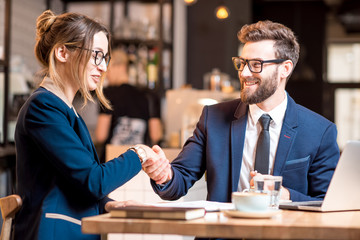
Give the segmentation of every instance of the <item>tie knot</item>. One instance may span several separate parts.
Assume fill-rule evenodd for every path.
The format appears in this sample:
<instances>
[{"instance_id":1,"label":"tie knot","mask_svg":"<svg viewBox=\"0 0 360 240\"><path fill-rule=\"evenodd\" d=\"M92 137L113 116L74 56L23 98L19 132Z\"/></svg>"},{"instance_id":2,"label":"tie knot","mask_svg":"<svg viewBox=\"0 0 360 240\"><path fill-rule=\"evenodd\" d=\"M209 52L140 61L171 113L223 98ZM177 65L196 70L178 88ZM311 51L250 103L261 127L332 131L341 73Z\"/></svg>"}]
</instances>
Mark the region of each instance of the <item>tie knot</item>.
<instances>
[{"instance_id":1,"label":"tie knot","mask_svg":"<svg viewBox=\"0 0 360 240\"><path fill-rule=\"evenodd\" d=\"M264 114L260 117L259 121L263 129L264 130L269 131L269 127L271 119L271 118L269 114Z\"/></svg>"}]
</instances>

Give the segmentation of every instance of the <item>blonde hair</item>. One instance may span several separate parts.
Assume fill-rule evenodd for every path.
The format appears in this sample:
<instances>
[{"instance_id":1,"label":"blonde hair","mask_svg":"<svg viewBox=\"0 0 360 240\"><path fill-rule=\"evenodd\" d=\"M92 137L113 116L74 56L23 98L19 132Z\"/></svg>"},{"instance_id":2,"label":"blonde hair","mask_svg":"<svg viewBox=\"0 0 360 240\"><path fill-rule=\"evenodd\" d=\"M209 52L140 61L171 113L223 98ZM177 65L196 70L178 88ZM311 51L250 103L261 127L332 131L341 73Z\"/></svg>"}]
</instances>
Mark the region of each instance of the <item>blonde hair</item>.
<instances>
[{"instance_id":1,"label":"blonde hair","mask_svg":"<svg viewBox=\"0 0 360 240\"><path fill-rule=\"evenodd\" d=\"M92 48L94 35L99 32L104 32L109 42L108 51L110 55L110 33L104 25L84 15L76 13L65 13L57 16L50 10L45 10L37 19L37 27L35 51L35 56L43 67L42 74L51 78L60 89L64 90L64 84L57 71L54 50L63 45L69 49L69 51L77 51L77 48L90 49ZM72 62L69 72L78 85L85 106L88 100L94 102L94 99L89 90L87 84L87 80L85 74L86 67L84 63L89 62L91 55L91 51L78 51L78 54L74 54L71 56ZM103 90L104 74L102 74L101 80L95 91L98 98L102 105L111 110L110 102L104 97Z\"/></svg>"}]
</instances>

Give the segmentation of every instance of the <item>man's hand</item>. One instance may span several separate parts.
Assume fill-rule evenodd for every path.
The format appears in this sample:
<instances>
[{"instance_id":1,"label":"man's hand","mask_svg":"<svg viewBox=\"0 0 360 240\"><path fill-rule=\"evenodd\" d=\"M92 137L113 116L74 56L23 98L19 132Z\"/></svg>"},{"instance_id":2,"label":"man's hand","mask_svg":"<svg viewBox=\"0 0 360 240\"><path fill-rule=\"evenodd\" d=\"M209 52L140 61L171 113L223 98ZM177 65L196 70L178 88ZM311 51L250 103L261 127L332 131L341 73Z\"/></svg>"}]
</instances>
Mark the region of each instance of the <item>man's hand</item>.
<instances>
[{"instance_id":1,"label":"man's hand","mask_svg":"<svg viewBox=\"0 0 360 240\"><path fill-rule=\"evenodd\" d=\"M290 193L288 189L282 186L281 187L281 200L290 200ZM254 189L255 188L254 183L254 177L257 175L262 175L259 173L256 172L258 171L251 171L250 173L251 177L250 184L250 189Z\"/></svg>"},{"instance_id":2,"label":"man's hand","mask_svg":"<svg viewBox=\"0 0 360 240\"><path fill-rule=\"evenodd\" d=\"M281 189L281 200L290 200L290 193L288 189L282 186Z\"/></svg>"},{"instance_id":3,"label":"man's hand","mask_svg":"<svg viewBox=\"0 0 360 240\"><path fill-rule=\"evenodd\" d=\"M173 174L171 168L171 166L162 149L157 145L156 145L152 147L152 149L155 155L150 155L146 162L142 165L143 170L148 174L148 176L156 182L156 184L162 184L167 182L171 180Z\"/></svg>"},{"instance_id":4,"label":"man's hand","mask_svg":"<svg viewBox=\"0 0 360 240\"><path fill-rule=\"evenodd\" d=\"M257 174L262 175L259 173L256 172L258 171L251 171L250 174L251 178L250 183L250 189L254 189L255 188L254 183L254 179L253 179Z\"/></svg>"}]
</instances>

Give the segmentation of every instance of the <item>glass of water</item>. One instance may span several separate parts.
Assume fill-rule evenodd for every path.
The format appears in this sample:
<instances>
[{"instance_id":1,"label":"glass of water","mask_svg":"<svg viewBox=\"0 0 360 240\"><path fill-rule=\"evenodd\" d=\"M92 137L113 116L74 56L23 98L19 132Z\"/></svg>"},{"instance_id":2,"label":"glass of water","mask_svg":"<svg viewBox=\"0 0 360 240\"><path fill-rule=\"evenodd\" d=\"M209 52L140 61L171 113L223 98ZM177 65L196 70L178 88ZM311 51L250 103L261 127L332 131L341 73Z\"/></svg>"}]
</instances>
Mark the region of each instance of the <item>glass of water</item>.
<instances>
[{"instance_id":1,"label":"glass of water","mask_svg":"<svg viewBox=\"0 0 360 240\"><path fill-rule=\"evenodd\" d=\"M270 201L269 208L274 209L278 209L279 207L281 192L280 192L282 184L282 176L263 175L259 174L254 177L254 188L255 192L267 193L270 197Z\"/></svg>"}]
</instances>

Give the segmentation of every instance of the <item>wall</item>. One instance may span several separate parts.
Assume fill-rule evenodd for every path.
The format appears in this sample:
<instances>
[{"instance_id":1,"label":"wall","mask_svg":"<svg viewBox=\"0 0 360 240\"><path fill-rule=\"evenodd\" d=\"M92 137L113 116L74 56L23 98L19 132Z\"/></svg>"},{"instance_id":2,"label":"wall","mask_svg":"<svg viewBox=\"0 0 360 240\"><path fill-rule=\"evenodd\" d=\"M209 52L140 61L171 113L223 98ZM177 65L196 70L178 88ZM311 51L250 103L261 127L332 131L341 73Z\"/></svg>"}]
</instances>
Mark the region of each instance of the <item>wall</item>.
<instances>
[{"instance_id":1,"label":"wall","mask_svg":"<svg viewBox=\"0 0 360 240\"><path fill-rule=\"evenodd\" d=\"M36 32L36 20L39 15L45 10L45 1L29 0L12 0L12 7L11 30L11 56L14 61L15 56L20 56L29 70L33 73L37 72L39 69L39 65L36 60L34 55L34 51ZM16 67L12 61L12 68Z\"/></svg>"},{"instance_id":2,"label":"wall","mask_svg":"<svg viewBox=\"0 0 360 240\"><path fill-rule=\"evenodd\" d=\"M230 17L222 21L217 20L215 16L215 10L221 2L217 0L208 0L204 1L198 1L193 5L188 7L187 16L187 58L186 62L187 66L187 77L186 82L196 88L203 89L203 77L205 73L209 72L214 68L219 68L223 72L227 73L237 82L237 73L234 69L232 64L231 57L236 56L238 51L239 42L237 38L237 33L243 25L250 22L252 18L251 5L251 0L231 1L224 1L225 5L230 9Z\"/></svg>"},{"instance_id":3,"label":"wall","mask_svg":"<svg viewBox=\"0 0 360 240\"><path fill-rule=\"evenodd\" d=\"M253 3L254 21L267 19L281 23L292 29L297 37L300 45L300 57L297 65L292 75L287 84L286 89L294 100L298 103L322 115L323 99L322 92L323 86L323 55L325 39L326 21L326 14L327 8L323 1L316 0L302 1L276 1L254 0Z\"/></svg>"}]
</instances>

